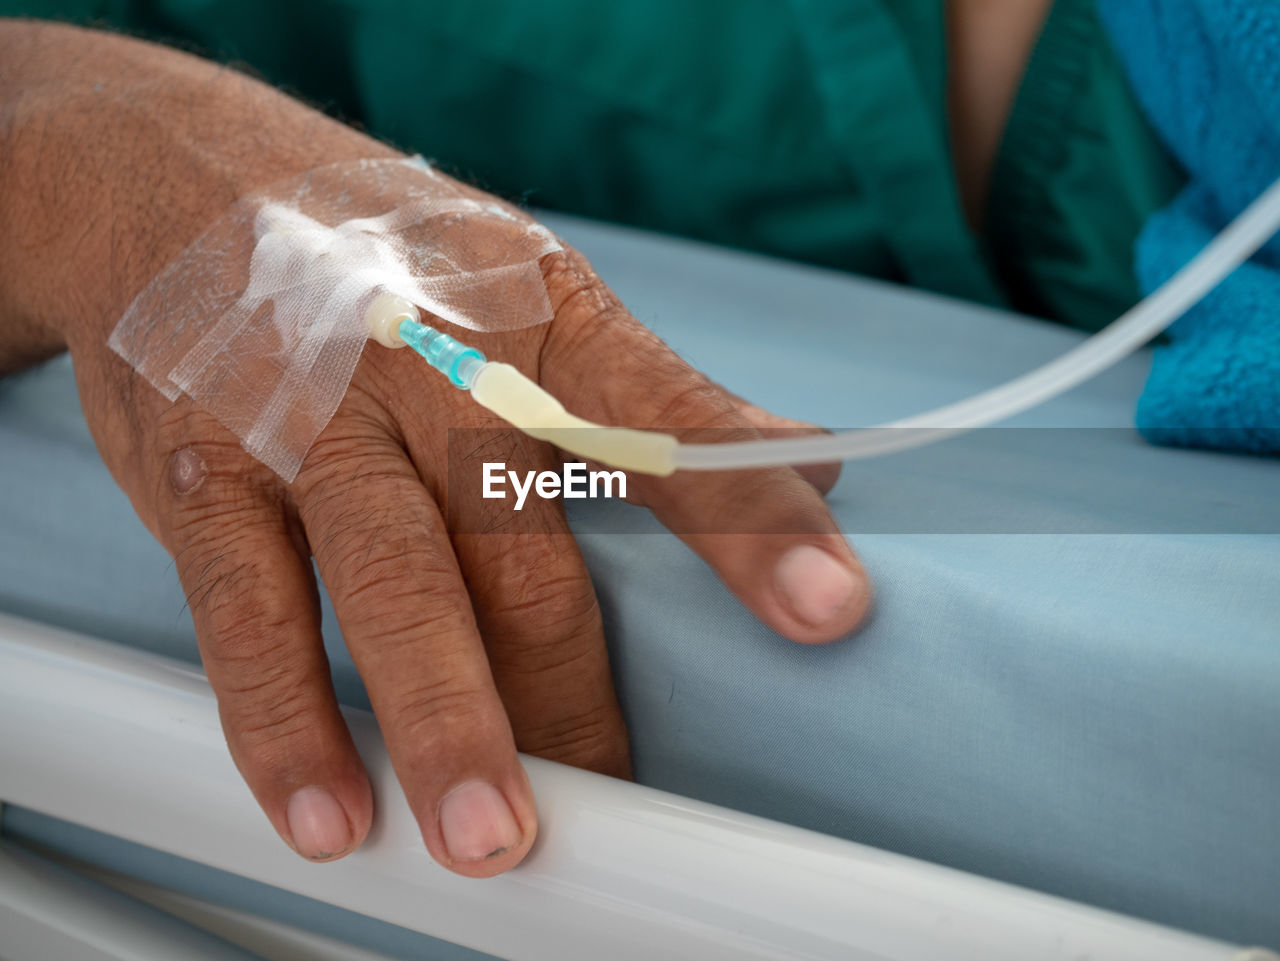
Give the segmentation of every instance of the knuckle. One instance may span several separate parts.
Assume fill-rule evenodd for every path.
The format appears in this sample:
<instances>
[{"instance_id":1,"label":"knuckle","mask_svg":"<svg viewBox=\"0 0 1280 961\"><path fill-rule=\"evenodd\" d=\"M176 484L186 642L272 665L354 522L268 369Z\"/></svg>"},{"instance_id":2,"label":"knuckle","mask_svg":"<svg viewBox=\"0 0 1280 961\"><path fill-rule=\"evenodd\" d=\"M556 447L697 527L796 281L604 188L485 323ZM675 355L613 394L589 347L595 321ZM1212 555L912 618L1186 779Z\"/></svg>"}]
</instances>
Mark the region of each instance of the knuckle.
<instances>
[{"instance_id":1,"label":"knuckle","mask_svg":"<svg viewBox=\"0 0 1280 961\"><path fill-rule=\"evenodd\" d=\"M614 293L598 276L579 252L570 249L561 254L545 258L542 267L543 277L558 325L574 327L572 333L575 338L599 328L603 322L615 315L629 316Z\"/></svg>"},{"instance_id":2,"label":"knuckle","mask_svg":"<svg viewBox=\"0 0 1280 961\"><path fill-rule=\"evenodd\" d=\"M225 428L210 415L185 399L181 399L158 412L156 420L156 435L162 448L176 448L195 439L207 439L220 444L227 438L220 437L223 433L230 437Z\"/></svg>"},{"instance_id":3,"label":"knuckle","mask_svg":"<svg viewBox=\"0 0 1280 961\"><path fill-rule=\"evenodd\" d=\"M494 669L507 677L547 677L560 674L595 673L595 646L582 634L569 637L559 634L522 638L518 645L504 646L490 652L490 661Z\"/></svg>"},{"instance_id":4,"label":"knuckle","mask_svg":"<svg viewBox=\"0 0 1280 961\"><path fill-rule=\"evenodd\" d=\"M219 700L224 726L237 743L237 749L260 759L285 745L312 740L319 729L309 694L300 683L282 684L276 679L255 689L251 686L240 690L268 696L239 697L224 689L219 691Z\"/></svg>"},{"instance_id":5,"label":"knuckle","mask_svg":"<svg viewBox=\"0 0 1280 961\"><path fill-rule=\"evenodd\" d=\"M210 620L211 629L201 640L202 657L210 674L215 673L221 686L230 693L243 695L287 689L294 676L295 645L280 642L298 629L297 615L292 611L271 611L274 602L259 603L256 599L237 592L226 592L235 596L233 601L217 601L222 607Z\"/></svg>"},{"instance_id":6,"label":"knuckle","mask_svg":"<svg viewBox=\"0 0 1280 961\"><path fill-rule=\"evenodd\" d=\"M399 452L386 433L374 431L360 421L334 418L312 445L293 484L293 490L302 503L305 521L308 514L314 515L338 502L342 506L359 501L361 488L371 479L397 473L388 459L392 448Z\"/></svg>"},{"instance_id":7,"label":"knuckle","mask_svg":"<svg viewBox=\"0 0 1280 961\"><path fill-rule=\"evenodd\" d=\"M629 751L625 732L620 721L612 711L602 707L589 712L564 718L526 730L517 740L518 749L540 757L607 774L620 774L629 769Z\"/></svg>"},{"instance_id":8,"label":"knuckle","mask_svg":"<svg viewBox=\"0 0 1280 961\"><path fill-rule=\"evenodd\" d=\"M569 322L575 321L595 326L595 323L616 307L600 280L567 274L564 279L556 281L557 307L556 312L557 318L565 317Z\"/></svg>"},{"instance_id":9,"label":"knuckle","mask_svg":"<svg viewBox=\"0 0 1280 961\"><path fill-rule=\"evenodd\" d=\"M223 485L219 491L178 504L166 512L168 533L179 550L197 553L214 553L216 543L221 551L237 546L236 542L250 538L260 531L265 514L271 506L259 490L249 486Z\"/></svg>"},{"instance_id":10,"label":"knuckle","mask_svg":"<svg viewBox=\"0 0 1280 961\"><path fill-rule=\"evenodd\" d=\"M454 746L491 740L501 735L506 717L495 709L492 700L481 688L467 685L451 675L429 679L419 679L411 686L394 694L390 704L378 711L382 719L403 743L414 745L426 758Z\"/></svg>"},{"instance_id":11,"label":"knuckle","mask_svg":"<svg viewBox=\"0 0 1280 961\"><path fill-rule=\"evenodd\" d=\"M764 470L747 472L731 486L720 490L713 517L714 529L730 538L748 534L786 535L809 531L822 526L826 510L819 495L808 485L791 475Z\"/></svg>"},{"instance_id":12,"label":"knuckle","mask_svg":"<svg viewBox=\"0 0 1280 961\"><path fill-rule=\"evenodd\" d=\"M732 439L720 436L729 431L745 437L753 433L747 428L726 426L734 422L732 405L722 390L705 378L689 370L674 376L672 384L662 385L652 393L648 402L647 422L658 426L676 428L686 431L717 430L717 439Z\"/></svg>"},{"instance_id":13,"label":"knuckle","mask_svg":"<svg viewBox=\"0 0 1280 961\"><path fill-rule=\"evenodd\" d=\"M217 637L239 633L237 629L244 618L243 589L247 579L247 572L227 558L222 549L211 546L189 544L174 556L186 595L187 606L198 624L203 620L220 625L211 632Z\"/></svg>"},{"instance_id":14,"label":"knuckle","mask_svg":"<svg viewBox=\"0 0 1280 961\"><path fill-rule=\"evenodd\" d=\"M211 475L243 485L246 480L259 481L265 477L274 477L269 470L246 453L235 436L212 416L184 398L157 411L154 424L153 453L163 464L157 482L164 488L172 488L170 470L175 455L184 450L190 450L199 455L209 466ZM184 493L174 489L175 494Z\"/></svg>"},{"instance_id":15,"label":"knuckle","mask_svg":"<svg viewBox=\"0 0 1280 961\"><path fill-rule=\"evenodd\" d=\"M470 608L462 604L456 571L442 545L416 525L397 523L393 515L375 529L386 533L380 537L367 533L371 528L366 525L332 537L316 546L316 553L331 582L331 586L345 616L360 625L361 642L385 652L439 633L466 626Z\"/></svg>"},{"instance_id":16,"label":"knuckle","mask_svg":"<svg viewBox=\"0 0 1280 961\"><path fill-rule=\"evenodd\" d=\"M200 542L188 544L175 558L187 596L187 604L193 615L208 626L209 650L219 656L225 656L224 652L246 651L251 655L266 644L269 638L285 635L293 629L299 614L295 601L269 586L269 574L258 563L242 560L255 557L261 551L248 524L215 540L210 536Z\"/></svg>"},{"instance_id":17,"label":"knuckle","mask_svg":"<svg viewBox=\"0 0 1280 961\"><path fill-rule=\"evenodd\" d=\"M418 491L410 492L405 480L405 493L413 496L398 497L393 486L375 500L363 499L353 492L338 505L331 500L352 487L345 478L302 500L301 515L313 552L345 624L358 636L362 647L381 655L418 642L434 633L454 631L471 625L471 616L448 541L429 516Z\"/></svg>"},{"instance_id":18,"label":"knuckle","mask_svg":"<svg viewBox=\"0 0 1280 961\"><path fill-rule=\"evenodd\" d=\"M590 614L596 610L595 596L587 573L574 554L566 558L560 554L561 540L519 535L505 543L507 548L491 575L497 579L489 606L496 612L520 617L540 623L566 623ZM577 545L570 541L563 546L572 549ZM562 568L554 573L547 573L549 568Z\"/></svg>"},{"instance_id":19,"label":"knuckle","mask_svg":"<svg viewBox=\"0 0 1280 961\"><path fill-rule=\"evenodd\" d=\"M344 614L360 620L360 643L362 648L380 657L408 656L432 637L453 635L470 626L470 614L451 593L438 586L414 586L395 588L388 585L375 585L365 594L356 593L344 595Z\"/></svg>"},{"instance_id":20,"label":"knuckle","mask_svg":"<svg viewBox=\"0 0 1280 961\"><path fill-rule=\"evenodd\" d=\"M318 691L304 670L300 670L291 651L285 648L256 646L243 651L216 644L214 653L206 654L205 660L216 695L223 724L237 757L275 766L315 754L314 745L327 729L319 720Z\"/></svg>"},{"instance_id":21,"label":"knuckle","mask_svg":"<svg viewBox=\"0 0 1280 961\"><path fill-rule=\"evenodd\" d=\"M221 445L202 443L181 446L168 454L157 476L155 500L157 504L161 539L179 561L183 553L202 555L233 547L236 540L256 536L268 520L277 521L285 509L285 499L273 475L246 466L247 455L237 447L234 453L226 451Z\"/></svg>"},{"instance_id":22,"label":"knuckle","mask_svg":"<svg viewBox=\"0 0 1280 961\"><path fill-rule=\"evenodd\" d=\"M508 674L528 676L577 671L589 666L596 652L597 640L602 634L601 616L597 600L589 584L585 587L576 579L567 579L562 582L543 583L538 586L538 592L523 599L506 602L499 608L489 607L485 614L486 626L491 630L517 638L506 644L491 646L490 659L494 668Z\"/></svg>"}]
</instances>

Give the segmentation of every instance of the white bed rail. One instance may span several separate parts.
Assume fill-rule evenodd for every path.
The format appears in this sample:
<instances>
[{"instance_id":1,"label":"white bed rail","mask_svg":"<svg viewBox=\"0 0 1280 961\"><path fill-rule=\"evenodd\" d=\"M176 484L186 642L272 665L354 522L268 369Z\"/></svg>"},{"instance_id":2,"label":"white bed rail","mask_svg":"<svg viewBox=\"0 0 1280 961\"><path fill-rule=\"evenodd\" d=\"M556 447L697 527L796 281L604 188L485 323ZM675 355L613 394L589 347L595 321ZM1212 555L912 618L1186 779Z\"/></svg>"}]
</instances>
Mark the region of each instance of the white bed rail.
<instances>
[{"instance_id":1,"label":"white bed rail","mask_svg":"<svg viewBox=\"0 0 1280 961\"><path fill-rule=\"evenodd\" d=\"M63 961L262 961L258 957L150 905L102 885L11 844L0 842L0 956L9 959L57 959Z\"/></svg>"},{"instance_id":2,"label":"white bed rail","mask_svg":"<svg viewBox=\"0 0 1280 961\"><path fill-rule=\"evenodd\" d=\"M430 860L396 782L372 716L355 710L346 714L373 780L378 809L375 829L362 849L337 862L319 865L302 861L279 841L238 776L225 747L212 694L201 672L176 662L0 615L0 799L514 961L650 961L654 959L805 959L809 961L943 961L953 958L1023 961L1087 957L1092 960L1228 961L1238 948L816 833L532 758L524 758L539 804L541 831L535 849L519 868L497 879L473 880L454 876Z\"/></svg>"}]
</instances>

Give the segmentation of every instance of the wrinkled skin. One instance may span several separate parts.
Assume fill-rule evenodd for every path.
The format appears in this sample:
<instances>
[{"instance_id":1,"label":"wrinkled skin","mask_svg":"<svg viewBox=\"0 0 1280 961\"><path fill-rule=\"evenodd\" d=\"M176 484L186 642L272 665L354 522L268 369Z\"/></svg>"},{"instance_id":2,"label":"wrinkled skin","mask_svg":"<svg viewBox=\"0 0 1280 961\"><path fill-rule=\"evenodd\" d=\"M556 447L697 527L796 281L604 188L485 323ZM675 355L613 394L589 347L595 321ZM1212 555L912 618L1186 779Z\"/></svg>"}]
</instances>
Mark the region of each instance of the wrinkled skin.
<instances>
[{"instance_id":1,"label":"wrinkled skin","mask_svg":"<svg viewBox=\"0 0 1280 961\"><path fill-rule=\"evenodd\" d=\"M61 27L0 26L0 63L10 42L38 52L0 69L0 93L29 90L6 134L4 219L30 241L0 261L5 324L0 356L10 367L65 345L71 351L85 415L104 460L145 524L175 559L233 758L273 826L303 857L328 861L356 848L370 829L374 811L370 785L337 707L321 639L313 556L381 726L397 775L433 857L456 872L480 878L518 864L536 836L534 799L517 750L622 777L631 774L626 734L611 682L599 608L558 502L531 498L524 511L539 532L450 533L442 517L479 508L447 502L448 427L497 427L499 423L408 351L367 346L345 399L289 485L245 453L234 436L184 397L172 405L106 347L106 336L133 294L236 196L283 174L350 157L393 155L389 149L268 89L190 58L130 41ZM837 472L831 467L631 479L629 493L681 536L765 624L798 643L830 642L855 628L871 602L865 575L820 499ZM556 318L550 325L502 335L465 335L492 358L516 364L579 414L606 423L683 430L718 428L720 440L790 424L734 398L689 367L631 317L578 253L544 257L542 269ZM160 138L142 152L173 180L133 169L109 150L77 175L95 182L76 213L87 225L77 236L60 218L73 219L41 184L50 154L74 144L96 112L136 145L139 137ZM107 70L125 86L106 107L42 115L88 63L86 85ZM511 432L484 458L549 468L559 463L557 451ZM137 101L162 112L186 83L200 107L189 127L138 123ZM261 125L253 162L229 147L248 116ZM261 161L260 130L289 131L287 148ZM85 214L85 204L99 204L107 226Z\"/></svg>"}]
</instances>

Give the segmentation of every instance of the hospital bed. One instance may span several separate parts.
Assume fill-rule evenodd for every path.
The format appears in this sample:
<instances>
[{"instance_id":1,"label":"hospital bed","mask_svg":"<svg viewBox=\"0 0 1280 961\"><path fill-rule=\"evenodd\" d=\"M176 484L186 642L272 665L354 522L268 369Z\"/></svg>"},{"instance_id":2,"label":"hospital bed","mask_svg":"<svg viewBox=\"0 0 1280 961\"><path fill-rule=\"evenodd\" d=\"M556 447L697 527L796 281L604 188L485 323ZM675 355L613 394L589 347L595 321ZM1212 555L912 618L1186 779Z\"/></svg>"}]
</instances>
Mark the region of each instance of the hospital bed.
<instances>
[{"instance_id":1,"label":"hospital bed","mask_svg":"<svg viewBox=\"0 0 1280 961\"><path fill-rule=\"evenodd\" d=\"M224 756L198 672L194 640L172 566L101 467L81 417L66 359L0 384L0 610L16 617L0 621L0 791L9 890L50 892L11 912L31 930L50 927L48 904L119 903L101 914L124 931L169 931L203 950L278 956L471 958L474 951L408 931L413 924L501 956L586 957L1059 957L1087 945L1096 957L1230 957L1238 945L1280 946L1280 464L1270 460L1149 447L1129 427L1148 360L1141 355L1013 424L927 449L849 465L829 501L878 585L877 613L862 634L825 648L793 646L756 623L687 549L642 513L617 504L573 505L571 512L602 606L640 788L531 761L545 833L526 868L484 888L443 878L395 815L394 790L367 717L352 720L384 783L382 825L368 852L322 867L301 862L277 841ZM553 216L550 226L586 252L639 318L724 385L776 411L838 427L866 426L953 400L1037 365L1078 341L1075 331L836 273ZM369 706L325 603L326 637L340 699L356 711ZM110 779L101 758L127 759L134 779ZM206 927L249 948L208 938Z\"/></svg>"}]
</instances>

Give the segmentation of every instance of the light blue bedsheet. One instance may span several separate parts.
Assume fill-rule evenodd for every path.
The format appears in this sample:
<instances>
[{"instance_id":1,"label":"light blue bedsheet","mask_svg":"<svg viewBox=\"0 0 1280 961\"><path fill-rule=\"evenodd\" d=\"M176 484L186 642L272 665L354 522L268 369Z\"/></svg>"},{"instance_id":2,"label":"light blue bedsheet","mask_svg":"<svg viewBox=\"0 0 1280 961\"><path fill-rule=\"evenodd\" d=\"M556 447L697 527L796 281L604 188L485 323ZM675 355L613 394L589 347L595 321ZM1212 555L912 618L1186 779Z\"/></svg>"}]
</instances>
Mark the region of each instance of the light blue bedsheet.
<instances>
[{"instance_id":1,"label":"light blue bedsheet","mask_svg":"<svg viewBox=\"0 0 1280 961\"><path fill-rule=\"evenodd\" d=\"M848 466L830 502L878 585L878 610L864 633L825 649L790 645L756 623L686 548L633 511L619 534L596 508L575 518L601 600L639 779L648 784L1233 941L1280 945L1280 462L1145 446L1128 425L1149 361L1144 355L1019 421L1025 427L1093 430L988 432L964 446ZM767 407L834 426L862 426L954 400L1047 360L1080 339L1069 330L833 273L557 217L548 222L585 251L638 315L712 376ZM193 660L195 641L171 562L140 525L100 464L81 418L66 360L0 385L0 609ZM253 885L11 808L5 831L189 890L349 936L398 956L424 956L423 940ZM339 692L349 704L367 704L326 604L326 634ZM780 335L795 358L790 371L775 361ZM436 945L425 957L462 957L455 948Z\"/></svg>"}]
</instances>

